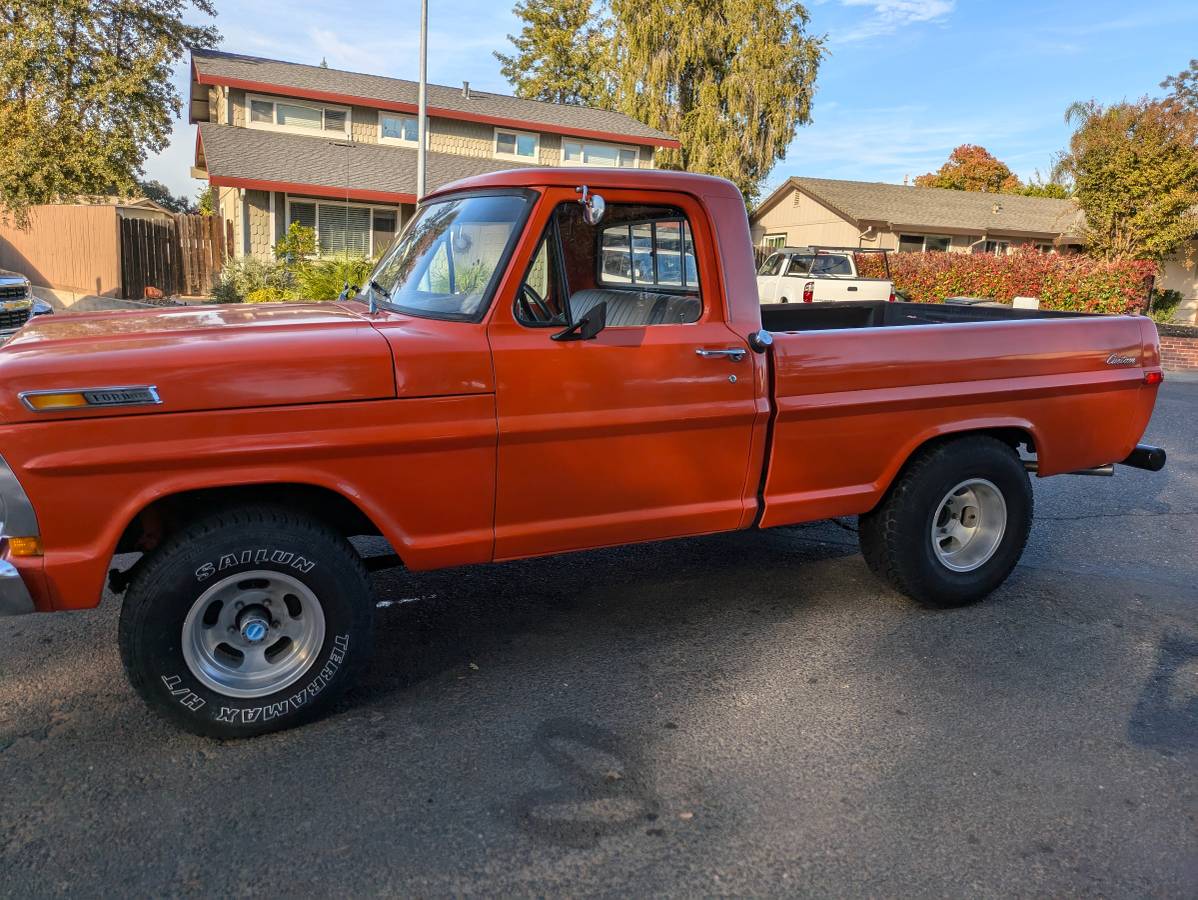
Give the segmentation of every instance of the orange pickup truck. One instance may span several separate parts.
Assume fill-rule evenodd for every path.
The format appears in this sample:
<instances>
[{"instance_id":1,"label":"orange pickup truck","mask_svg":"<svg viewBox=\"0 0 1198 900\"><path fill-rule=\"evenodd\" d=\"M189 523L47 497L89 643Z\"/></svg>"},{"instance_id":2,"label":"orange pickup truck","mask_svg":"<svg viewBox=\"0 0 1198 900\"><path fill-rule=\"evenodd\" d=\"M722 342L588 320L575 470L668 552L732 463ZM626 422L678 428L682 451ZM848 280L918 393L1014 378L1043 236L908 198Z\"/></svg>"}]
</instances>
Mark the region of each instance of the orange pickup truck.
<instances>
[{"instance_id":1,"label":"orange pickup truck","mask_svg":"<svg viewBox=\"0 0 1198 900\"><path fill-rule=\"evenodd\" d=\"M373 610L366 565L348 538L382 534L403 566L418 570L857 515L864 558L878 575L919 602L947 605L976 601L1003 583L1021 555L1033 517L1029 474L1110 473L1115 462L1159 470L1165 452L1137 444L1150 418L1161 376L1157 334L1150 320L882 302L760 307L744 201L732 183L710 177L653 171L538 169L493 174L450 185L428 196L356 297L332 304L211 306L57 317L28 324L0 352L0 493L3 539L0 612L68 610L97 606L106 583L124 596L118 643L131 683L151 707L193 732L220 737L247 736L293 725L323 711L353 679L371 653Z\"/></svg>"}]
</instances>

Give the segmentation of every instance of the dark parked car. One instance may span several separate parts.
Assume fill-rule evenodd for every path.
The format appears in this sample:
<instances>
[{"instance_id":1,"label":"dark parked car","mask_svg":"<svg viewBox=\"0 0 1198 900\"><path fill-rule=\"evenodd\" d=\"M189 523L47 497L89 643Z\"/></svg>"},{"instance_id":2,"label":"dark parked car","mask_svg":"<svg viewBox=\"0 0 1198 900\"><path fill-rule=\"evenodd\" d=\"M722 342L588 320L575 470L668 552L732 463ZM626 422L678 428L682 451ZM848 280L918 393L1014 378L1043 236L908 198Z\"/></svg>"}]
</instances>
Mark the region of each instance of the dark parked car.
<instances>
[{"instance_id":1,"label":"dark parked car","mask_svg":"<svg viewBox=\"0 0 1198 900\"><path fill-rule=\"evenodd\" d=\"M0 341L6 340L33 317L54 313L53 307L45 301L33 295L30 282L26 277L18 273L0 269Z\"/></svg>"}]
</instances>

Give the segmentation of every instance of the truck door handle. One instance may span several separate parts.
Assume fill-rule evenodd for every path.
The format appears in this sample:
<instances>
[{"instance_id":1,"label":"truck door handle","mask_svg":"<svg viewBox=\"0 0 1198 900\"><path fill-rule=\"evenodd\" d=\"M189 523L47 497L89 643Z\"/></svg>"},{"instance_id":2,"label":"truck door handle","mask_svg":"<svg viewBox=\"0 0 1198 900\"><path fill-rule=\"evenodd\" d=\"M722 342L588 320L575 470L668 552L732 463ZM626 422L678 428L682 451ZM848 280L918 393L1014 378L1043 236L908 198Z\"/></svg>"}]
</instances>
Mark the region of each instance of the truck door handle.
<instances>
[{"instance_id":1,"label":"truck door handle","mask_svg":"<svg viewBox=\"0 0 1198 900\"><path fill-rule=\"evenodd\" d=\"M747 351L742 348L730 348L714 349L700 348L695 351L697 355L704 358L727 358L734 362L742 360L746 355Z\"/></svg>"}]
</instances>

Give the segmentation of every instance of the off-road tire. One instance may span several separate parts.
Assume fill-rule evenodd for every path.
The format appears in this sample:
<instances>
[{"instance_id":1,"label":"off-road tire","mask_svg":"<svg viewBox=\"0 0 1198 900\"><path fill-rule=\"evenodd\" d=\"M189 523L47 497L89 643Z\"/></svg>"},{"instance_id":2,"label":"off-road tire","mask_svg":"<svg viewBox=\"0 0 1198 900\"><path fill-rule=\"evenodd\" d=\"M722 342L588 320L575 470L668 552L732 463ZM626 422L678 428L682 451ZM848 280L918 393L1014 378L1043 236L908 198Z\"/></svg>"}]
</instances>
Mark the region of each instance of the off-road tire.
<instances>
[{"instance_id":1,"label":"off-road tire","mask_svg":"<svg viewBox=\"0 0 1198 900\"><path fill-rule=\"evenodd\" d=\"M922 604L939 607L963 606L981 600L1001 585L1018 563L1029 535L1033 516L1033 495L1027 473L1015 449L998 439L983 434L940 441L917 454L906 466L877 508L859 518L859 541L866 562L873 573L900 592ZM1006 504L1006 529L993 555L979 567L969 572L955 572L938 560L931 536L932 522L945 495L957 485L971 478L985 479L999 489Z\"/></svg>"},{"instance_id":2,"label":"off-road tire","mask_svg":"<svg viewBox=\"0 0 1198 900\"><path fill-rule=\"evenodd\" d=\"M124 667L133 688L154 711L184 729L203 736L223 739L249 737L296 726L323 714L362 672L372 649L374 609L365 568L350 543L315 518L272 504L231 507L204 517L164 541L138 569L126 593L119 623L119 646ZM201 681L192 671L183 653L183 626L189 611L210 585L241 572L279 572L296 580L318 599L324 620L323 638L310 663L297 680L272 694L249 698L224 695Z\"/></svg>"}]
</instances>

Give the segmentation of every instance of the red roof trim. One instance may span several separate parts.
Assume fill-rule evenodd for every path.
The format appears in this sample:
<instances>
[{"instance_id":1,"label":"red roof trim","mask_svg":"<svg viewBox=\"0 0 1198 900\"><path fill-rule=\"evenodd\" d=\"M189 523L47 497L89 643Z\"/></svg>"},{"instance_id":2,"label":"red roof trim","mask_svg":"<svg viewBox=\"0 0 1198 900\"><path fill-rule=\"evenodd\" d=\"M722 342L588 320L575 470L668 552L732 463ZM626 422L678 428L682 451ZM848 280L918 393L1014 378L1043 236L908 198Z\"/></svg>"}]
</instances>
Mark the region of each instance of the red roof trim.
<instances>
[{"instance_id":1,"label":"red roof trim","mask_svg":"<svg viewBox=\"0 0 1198 900\"><path fill-rule=\"evenodd\" d=\"M255 179L215 176L209 176L210 185L247 189L282 192L334 199L346 199L375 202L416 204L415 194L357 189L347 190L337 187Z\"/></svg>"},{"instance_id":2,"label":"red roof trim","mask_svg":"<svg viewBox=\"0 0 1198 900\"><path fill-rule=\"evenodd\" d=\"M548 123L471 113L437 107L429 106L426 113L433 116L527 130L533 127L553 133L642 146L678 149L682 146L677 139L636 137L625 134L557 125ZM355 104L375 108L416 114L417 105L304 88L291 87L242 79L220 77L199 72L192 61L196 79L201 85L219 85L265 93L351 105Z\"/></svg>"}]
</instances>

